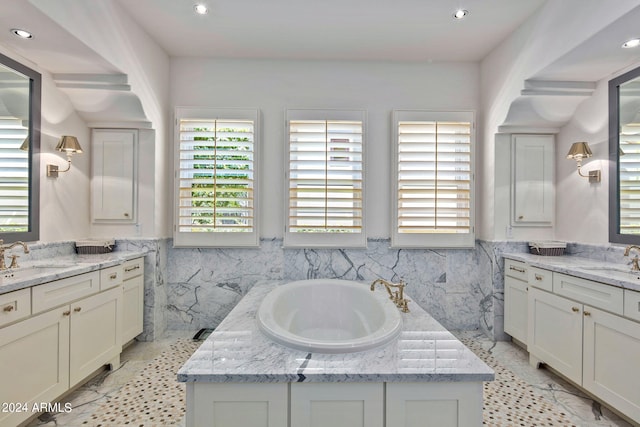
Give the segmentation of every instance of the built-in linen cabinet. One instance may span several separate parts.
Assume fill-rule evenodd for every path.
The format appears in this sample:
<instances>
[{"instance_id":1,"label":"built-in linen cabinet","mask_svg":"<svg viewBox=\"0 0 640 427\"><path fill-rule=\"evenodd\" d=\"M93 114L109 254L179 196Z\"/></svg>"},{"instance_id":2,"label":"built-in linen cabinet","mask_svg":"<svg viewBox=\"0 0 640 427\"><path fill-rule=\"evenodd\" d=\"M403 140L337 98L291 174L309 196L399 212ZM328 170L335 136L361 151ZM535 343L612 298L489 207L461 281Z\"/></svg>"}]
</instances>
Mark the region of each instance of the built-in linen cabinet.
<instances>
[{"instance_id":1,"label":"built-in linen cabinet","mask_svg":"<svg viewBox=\"0 0 640 427\"><path fill-rule=\"evenodd\" d=\"M143 257L124 264L45 283L0 295L0 379L0 402L22 403L24 410L0 411L0 426L11 426L19 424L33 415L33 403L53 402L64 393L81 382L105 364L118 367L123 341L131 339L142 331L142 309Z\"/></svg>"},{"instance_id":2,"label":"built-in linen cabinet","mask_svg":"<svg viewBox=\"0 0 640 427\"><path fill-rule=\"evenodd\" d=\"M92 134L92 146L91 159L92 165L91 188L91 209L92 221L96 223L135 223L137 214L137 187L136 183L137 163L137 146L138 134L137 130L127 129L93 129Z\"/></svg>"},{"instance_id":3,"label":"built-in linen cabinet","mask_svg":"<svg viewBox=\"0 0 640 427\"><path fill-rule=\"evenodd\" d=\"M504 323L504 328L505 332L515 339L527 346L527 335L528 285L527 280L529 267L523 262L506 259L505 261L504 296L505 300Z\"/></svg>"},{"instance_id":4,"label":"built-in linen cabinet","mask_svg":"<svg viewBox=\"0 0 640 427\"><path fill-rule=\"evenodd\" d=\"M530 354L530 363L535 366L544 363L631 419L640 423L640 372L638 365L640 350L640 292L634 291L528 265L521 262L515 266L520 269L526 268L528 275L527 349ZM512 308L514 298L507 298L508 283L513 281L507 268L505 274L505 331L509 333L508 324L509 314L521 302L517 300ZM505 267L520 261L506 260Z\"/></svg>"}]
</instances>

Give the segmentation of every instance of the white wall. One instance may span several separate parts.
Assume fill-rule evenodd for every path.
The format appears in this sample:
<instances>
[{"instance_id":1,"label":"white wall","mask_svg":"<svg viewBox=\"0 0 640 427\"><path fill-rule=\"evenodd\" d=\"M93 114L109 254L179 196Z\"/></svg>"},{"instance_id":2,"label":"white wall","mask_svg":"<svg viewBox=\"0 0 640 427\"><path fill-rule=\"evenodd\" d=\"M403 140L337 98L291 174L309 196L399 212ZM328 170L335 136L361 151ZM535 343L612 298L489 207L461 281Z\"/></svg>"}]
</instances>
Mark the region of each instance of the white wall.
<instances>
[{"instance_id":1,"label":"white wall","mask_svg":"<svg viewBox=\"0 0 640 427\"><path fill-rule=\"evenodd\" d=\"M396 109L454 109L477 110L479 104L478 65L469 63L429 64L370 62L222 60L189 58L173 58L171 62L171 106L247 107L261 109L262 119L261 225L261 237L282 237L284 226L284 113L286 108L363 109L367 111L366 158L366 225L368 238L390 237L390 200L391 110Z\"/></svg>"}]
</instances>

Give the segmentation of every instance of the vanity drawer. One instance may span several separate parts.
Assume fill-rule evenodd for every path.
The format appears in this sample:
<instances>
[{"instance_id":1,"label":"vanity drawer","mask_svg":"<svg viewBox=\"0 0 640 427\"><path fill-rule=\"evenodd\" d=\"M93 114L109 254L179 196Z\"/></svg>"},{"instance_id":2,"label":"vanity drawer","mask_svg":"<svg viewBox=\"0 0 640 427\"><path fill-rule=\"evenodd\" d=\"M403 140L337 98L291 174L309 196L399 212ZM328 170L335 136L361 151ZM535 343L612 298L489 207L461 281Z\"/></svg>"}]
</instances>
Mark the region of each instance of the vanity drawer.
<instances>
[{"instance_id":1,"label":"vanity drawer","mask_svg":"<svg viewBox=\"0 0 640 427\"><path fill-rule=\"evenodd\" d=\"M31 315L31 288L15 291L0 295L0 327L22 319Z\"/></svg>"},{"instance_id":2,"label":"vanity drawer","mask_svg":"<svg viewBox=\"0 0 640 427\"><path fill-rule=\"evenodd\" d=\"M505 275L508 276L525 281L527 281L527 277L528 265L522 261L518 261L509 259L505 259Z\"/></svg>"},{"instance_id":3,"label":"vanity drawer","mask_svg":"<svg viewBox=\"0 0 640 427\"><path fill-rule=\"evenodd\" d=\"M553 272L551 271L538 268L534 267L529 267L528 278L528 283L532 286L551 292L553 291Z\"/></svg>"},{"instance_id":4,"label":"vanity drawer","mask_svg":"<svg viewBox=\"0 0 640 427\"><path fill-rule=\"evenodd\" d=\"M633 320L640 321L640 292L629 290L624 290L624 316Z\"/></svg>"},{"instance_id":5,"label":"vanity drawer","mask_svg":"<svg viewBox=\"0 0 640 427\"><path fill-rule=\"evenodd\" d=\"M110 267L104 269L100 271L100 289L101 291L112 288L118 286L122 284L123 276L123 269L121 264L116 266Z\"/></svg>"},{"instance_id":6,"label":"vanity drawer","mask_svg":"<svg viewBox=\"0 0 640 427\"><path fill-rule=\"evenodd\" d=\"M132 260L126 261L123 265L123 280L126 280L142 275L144 271L144 258L140 258Z\"/></svg>"},{"instance_id":7,"label":"vanity drawer","mask_svg":"<svg viewBox=\"0 0 640 427\"><path fill-rule=\"evenodd\" d=\"M59 306L67 304L78 299L99 292L100 273L97 271L92 272L66 278L41 285L34 286L32 289L32 310L34 314L40 312Z\"/></svg>"},{"instance_id":8,"label":"vanity drawer","mask_svg":"<svg viewBox=\"0 0 640 427\"><path fill-rule=\"evenodd\" d=\"M612 286L559 273L555 273L553 277L553 292L588 305L608 311L619 315L623 315L624 299L624 293L622 288Z\"/></svg>"}]
</instances>

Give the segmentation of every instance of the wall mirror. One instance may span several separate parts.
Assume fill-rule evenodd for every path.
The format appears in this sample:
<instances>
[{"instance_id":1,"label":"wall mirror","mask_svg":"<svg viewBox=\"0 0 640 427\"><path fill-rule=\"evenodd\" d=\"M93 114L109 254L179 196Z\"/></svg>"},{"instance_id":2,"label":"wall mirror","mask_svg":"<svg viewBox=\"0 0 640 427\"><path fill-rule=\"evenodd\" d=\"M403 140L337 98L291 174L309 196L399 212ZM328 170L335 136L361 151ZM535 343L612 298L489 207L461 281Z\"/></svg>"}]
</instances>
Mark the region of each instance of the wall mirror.
<instances>
[{"instance_id":1,"label":"wall mirror","mask_svg":"<svg viewBox=\"0 0 640 427\"><path fill-rule=\"evenodd\" d=\"M0 54L0 237L5 243L19 240L32 242L39 240L39 172L41 88L41 78L40 74L12 59Z\"/></svg>"},{"instance_id":2,"label":"wall mirror","mask_svg":"<svg viewBox=\"0 0 640 427\"><path fill-rule=\"evenodd\" d=\"M609 241L615 243L640 244L640 66L614 79L609 82L609 149L610 165L609 226Z\"/></svg>"}]
</instances>

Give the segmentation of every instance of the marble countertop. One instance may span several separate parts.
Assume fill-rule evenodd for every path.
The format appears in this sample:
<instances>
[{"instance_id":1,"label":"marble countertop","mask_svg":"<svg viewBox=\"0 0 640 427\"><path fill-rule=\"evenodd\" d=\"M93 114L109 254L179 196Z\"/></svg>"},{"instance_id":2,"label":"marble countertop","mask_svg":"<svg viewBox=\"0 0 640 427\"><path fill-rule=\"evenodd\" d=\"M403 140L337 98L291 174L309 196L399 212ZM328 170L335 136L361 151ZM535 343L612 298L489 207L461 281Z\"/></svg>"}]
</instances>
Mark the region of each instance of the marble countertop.
<instances>
[{"instance_id":1,"label":"marble countertop","mask_svg":"<svg viewBox=\"0 0 640 427\"><path fill-rule=\"evenodd\" d=\"M630 265L599 261L588 258L564 255L562 256L543 256L524 253L504 253L504 258L526 262L531 266L566 274L622 288L636 291L640 291L640 272L632 272Z\"/></svg>"},{"instance_id":2,"label":"marble countertop","mask_svg":"<svg viewBox=\"0 0 640 427\"><path fill-rule=\"evenodd\" d=\"M119 251L106 254L78 255L57 256L47 260L43 260L20 263L20 268L13 270L7 270L0 272L0 295L9 292L80 274L118 265L126 261L144 256L147 252L141 251Z\"/></svg>"},{"instance_id":3,"label":"marble countertop","mask_svg":"<svg viewBox=\"0 0 640 427\"><path fill-rule=\"evenodd\" d=\"M312 353L292 349L273 342L259 331L255 316L258 306L267 293L284 281L264 281L256 284L177 373L180 382L231 382L235 383L260 382L433 382L490 381L494 379L494 371L413 301L409 303L410 313L403 314L403 328L398 339L376 349L354 353L332 354Z\"/></svg>"}]
</instances>

